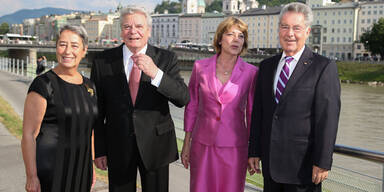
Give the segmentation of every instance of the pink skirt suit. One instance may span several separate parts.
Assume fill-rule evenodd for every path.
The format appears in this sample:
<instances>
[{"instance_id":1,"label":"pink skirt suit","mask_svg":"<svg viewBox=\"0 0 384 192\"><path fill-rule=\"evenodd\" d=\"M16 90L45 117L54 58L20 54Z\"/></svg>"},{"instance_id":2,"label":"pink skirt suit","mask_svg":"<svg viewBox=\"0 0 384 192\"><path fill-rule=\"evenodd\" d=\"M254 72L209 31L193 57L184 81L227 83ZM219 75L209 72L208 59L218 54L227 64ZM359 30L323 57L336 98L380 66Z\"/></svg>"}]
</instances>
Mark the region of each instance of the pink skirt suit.
<instances>
[{"instance_id":1,"label":"pink skirt suit","mask_svg":"<svg viewBox=\"0 0 384 192\"><path fill-rule=\"evenodd\" d=\"M230 78L224 85L216 77L216 63L217 55L212 56L214 57L195 61L189 84L189 89L191 100L185 109L184 120L184 130L187 132L192 132L192 141L190 153L190 192L239 192L244 191L245 178L246 174L248 149L248 140L254 89L258 68L245 62L239 56L235 65Z\"/></svg>"}]
</instances>

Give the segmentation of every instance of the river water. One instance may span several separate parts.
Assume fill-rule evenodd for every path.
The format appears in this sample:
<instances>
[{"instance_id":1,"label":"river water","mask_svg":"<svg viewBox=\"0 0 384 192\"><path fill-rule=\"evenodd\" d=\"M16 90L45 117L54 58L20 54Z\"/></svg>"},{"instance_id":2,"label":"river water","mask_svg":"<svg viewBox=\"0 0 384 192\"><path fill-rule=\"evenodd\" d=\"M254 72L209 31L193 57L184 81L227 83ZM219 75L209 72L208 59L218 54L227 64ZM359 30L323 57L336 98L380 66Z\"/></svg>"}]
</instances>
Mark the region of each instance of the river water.
<instances>
[{"instance_id":1,"label":"river water","mask_svg":"<svg viewBox=\"0 0 384 192\"><path fill-rule=\"evenodd\" d=\"M367 85L353 84L343 84L341 86L341 110L338 133L336 143L339 144L381 152L384 152L384 87L372 87ZM335 154L334 157L334 168L339 169L339 168L347 170L345 174L352 174L351 171L355 172L360 176L359 174L367 175L368 177L383 178L383 166L378 164L339 155ZM183 109L172 107L171 110L177 129L178 127L177 133L181 138L183 122ZM182 71L181 74L187 85L192 71ZM89 69L85 69L85 74L89 73Z\"/></svg>"}]
</instances>

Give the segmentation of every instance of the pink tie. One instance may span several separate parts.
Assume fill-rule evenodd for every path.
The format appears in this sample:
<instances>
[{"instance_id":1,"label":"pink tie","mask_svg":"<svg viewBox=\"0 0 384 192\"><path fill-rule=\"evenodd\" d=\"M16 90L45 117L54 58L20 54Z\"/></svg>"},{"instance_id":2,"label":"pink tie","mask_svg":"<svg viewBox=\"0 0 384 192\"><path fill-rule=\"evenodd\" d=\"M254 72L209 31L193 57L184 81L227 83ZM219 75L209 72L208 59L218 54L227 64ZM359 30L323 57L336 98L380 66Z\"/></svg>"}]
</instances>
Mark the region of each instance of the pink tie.
<instances>
[{"instance_id":1,"label":"pink tie","mask_svg":"<svg viewBox=\"0 0 384 192\"><path fill-rule=\"evenodd\" d=\"M129 82L129 87L132 100L133 104L134 106L135 104L135 103L138 91L140 79L140 74L141 76L140 70L134 62L130 73Z\"/></svg>"}]
</instances>

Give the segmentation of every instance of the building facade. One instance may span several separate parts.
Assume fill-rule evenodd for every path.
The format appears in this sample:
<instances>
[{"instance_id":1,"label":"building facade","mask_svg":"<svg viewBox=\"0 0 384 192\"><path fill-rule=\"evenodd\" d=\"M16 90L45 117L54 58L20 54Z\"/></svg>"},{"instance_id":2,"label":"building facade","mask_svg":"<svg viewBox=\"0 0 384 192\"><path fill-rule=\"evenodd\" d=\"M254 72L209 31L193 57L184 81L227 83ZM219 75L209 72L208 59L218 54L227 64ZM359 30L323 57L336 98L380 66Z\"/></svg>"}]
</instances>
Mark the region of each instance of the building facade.
<instances>
[{"instance_id":1,"label":"building facade","mask_svg":"<svg viewBox=\"0 0 384 192\"><path fill-rule=\"evenodd\" d=\"M179 15L181 14L155 14L153 15L152 16L152 28L151 37L149 41L152 44L162 47L168 47L168 46L177 42L179 37Z\"/></svg>"},{"instance_id":2,"label":"building facade","mask_svg":"<svg viewBox=\"0 0 384 192\"><path fill-rule=\"evenodd\" d=\"M367 31L371 31L373 24L377 22L380 18L384 18L384 1L368 1L366 2L361 2L360 4L360 8L358 11L357 35L357 40L355 44L354 45L354 56L357 60L363 57L370 57L371 53L366 50L365 49L363 43L360 43L360 39L361 35Z\"/></svg>"},{"instance_id":3,"label":"building facade","mask_svg":"<svg viewBox=\"0 0 384 192\"><path fill-rule=\"evenodd\" d=\"M240 17L243 20L248 24L248 44L249 49L266 50L276 50L277 52L280 47L279 40L279 32L278 34L279 25L278 24L281 7L263 7L261 8L256 8L248 10L241 14Z\"/></svg>"}]
</instances>

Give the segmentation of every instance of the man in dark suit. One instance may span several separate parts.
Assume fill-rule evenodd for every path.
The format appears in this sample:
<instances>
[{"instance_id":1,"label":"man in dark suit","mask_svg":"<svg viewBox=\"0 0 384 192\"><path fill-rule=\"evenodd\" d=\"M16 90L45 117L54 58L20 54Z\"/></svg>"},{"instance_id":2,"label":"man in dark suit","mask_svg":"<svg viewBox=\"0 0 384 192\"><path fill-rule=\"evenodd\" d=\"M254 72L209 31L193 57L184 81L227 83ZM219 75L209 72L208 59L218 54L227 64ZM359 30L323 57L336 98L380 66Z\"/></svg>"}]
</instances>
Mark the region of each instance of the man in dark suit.
<instances>
[{"instance_id":1,"label":"man in dark suit","mask_svg":"<svg viewBox=\"0 0 384 192\"><path fill-rule=\"evenodd\" d=\"M261 159L264 182L264 191L269 192L321 192L321 182L326 179L332 164L332 158L338 125L340 106L340 86L336 64L327 58L312 52L309 47L305 46L305 42L310 33L310 26L313 19L312 11L307 5L300 3L290 3L282 8L279 23L279 38L283 53L261 62L255 93L249 147L249 169L250 173L260 172L259 162Z\"/></svg>"},{"instance_id":2,"label":"man in dark suit","mask_svg":"<svg viewBox=\"0 0 384 192\"><path fill-rule=\"evenodd\" d=\"M120 18L121 30L121 36L124 42L121 46L102 52L94 61L91 73L91 78L95 83L98 97L99 117L94 129L95 141L95 166L106 171L108 167L109 187L109 192L136 191L136 182L137 168L140 172L142 189L145 192L168 192L169 164L178 159L178 154L174 126L170 113L168 101L179 107L186 105L189 100L189 94L186 86L179 73L176 55L172 52L152 46L147 43L151 33L151 18L144 9L133 7L129 7L122 10Z\"/></svg>"}]
</instances>

